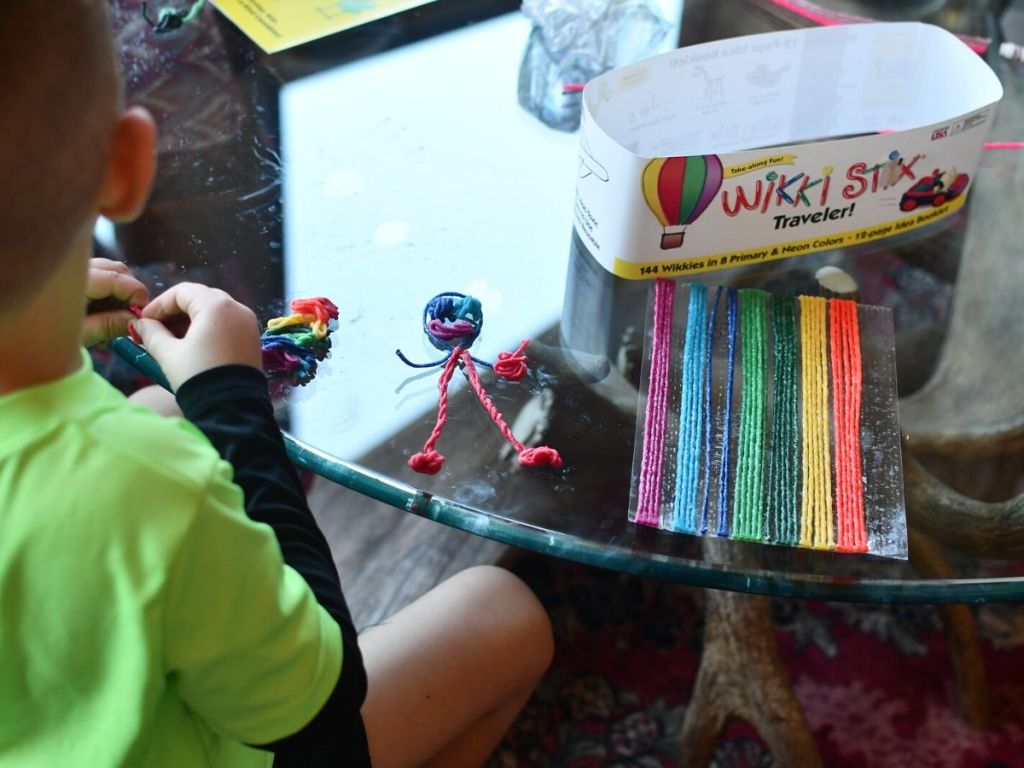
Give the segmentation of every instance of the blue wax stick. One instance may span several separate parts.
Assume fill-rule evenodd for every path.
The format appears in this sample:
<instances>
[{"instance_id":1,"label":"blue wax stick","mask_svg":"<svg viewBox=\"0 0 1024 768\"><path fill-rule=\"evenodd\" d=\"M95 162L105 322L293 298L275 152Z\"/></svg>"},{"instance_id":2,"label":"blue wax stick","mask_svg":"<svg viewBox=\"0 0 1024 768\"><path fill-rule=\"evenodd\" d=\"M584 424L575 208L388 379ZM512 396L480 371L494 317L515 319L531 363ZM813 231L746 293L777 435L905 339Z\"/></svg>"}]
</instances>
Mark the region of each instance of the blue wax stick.
<instances>
[{"instance_id":1,"label":"blue wax stick","mask_svg":"<svg viewBox=\"0 0 1024 768\"><path fill-rule=\"evenodd\" d=\"M713 421L711 416L712 372L712 355L714 344L714 338L718 307L723 287L718 286L715 293L711 311L707 326L705 353L704 382L704 448L705 470L700 516L700 534L706 534L708 529L707 522L710 495L711 473L711 455L713 443Z\"/></svg>"},{"instance_id":2,"label":"blue wax stick","mask_svg":"<svg viewBox=\"0 0 1024 768\"><path fill-rule=\"evenodd\" d=\"M728 536L729 532L730 458L731 430L731 421L737 330L738 294L735 288L730 288L728 292L727 305L728 337L728 350L727 381L725 397L722 447L721 452L722 460L719 474L718 501L718 527L716 532L717 536Z\"/></svg>"},{"instance_id":3,"label":"blue wax stick","mask_svg":"<svg viewBox=\"0 0 1024 768\"><path fill-rule=\"evenodd\" d=\"M696 499L701 461L701 447L703 420L703 388L706 338L707 290L703 284L690 284L689 289L689 306L681 374L682 384L676 463L676 485L674 499L673 523L676 530L691 533L696 533L697 517Z\"/></svg>"}]
</instances>

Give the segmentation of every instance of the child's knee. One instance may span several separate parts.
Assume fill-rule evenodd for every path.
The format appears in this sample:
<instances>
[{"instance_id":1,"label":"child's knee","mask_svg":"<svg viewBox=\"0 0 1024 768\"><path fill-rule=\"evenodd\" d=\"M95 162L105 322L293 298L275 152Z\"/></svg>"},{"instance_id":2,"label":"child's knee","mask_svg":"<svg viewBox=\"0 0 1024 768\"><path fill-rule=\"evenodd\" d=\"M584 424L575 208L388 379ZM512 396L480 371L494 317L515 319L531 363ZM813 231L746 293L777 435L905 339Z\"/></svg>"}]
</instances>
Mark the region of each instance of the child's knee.
<instances>
[{"instance_id":1,"label":"child's knee","mask_svg":"<svg viewBox=\"0 0 1024 768\"><path fill-rule=\"evenodd\" d=\"M553 654L554 644L550 620L547 611L533 592L520 578L509 571L495 566L476 566L460 573L457 577L464 582L463 587L467 592L466 597L474 602L479 608L478 613L483 616L493 616L503 634L503 639L516 654L522 656L529 655L541 669L547 669Z\"/></svg>"},{"instance_id":2,"label":"child's knee","mask_svg":"<svg viewBox=\"0 0 1024 768\"><path fill-rule=\"evenodd\" d=\"M134 403L148 408L163 416L174 417L181 417L182 413L173 394L157 385L150 385L140 389L127 398Z\"/></svg>"},{"instance_id":3,"label":"child's knee","mask_svg":"<svg viewBox=\"0 0 1024 768\"><path fill-rule=\"evenodd\" d=\"M499 607L505 612L521 613L527 617L536 612L543 614L543 620L547 621L547 614L534 593L520 578L511 572L499 566L481 565L469 568L456 575L451 581L459 581L462 589L466 590L468 599L479 601L483 606Z\"/></svg>"}]
</instances>

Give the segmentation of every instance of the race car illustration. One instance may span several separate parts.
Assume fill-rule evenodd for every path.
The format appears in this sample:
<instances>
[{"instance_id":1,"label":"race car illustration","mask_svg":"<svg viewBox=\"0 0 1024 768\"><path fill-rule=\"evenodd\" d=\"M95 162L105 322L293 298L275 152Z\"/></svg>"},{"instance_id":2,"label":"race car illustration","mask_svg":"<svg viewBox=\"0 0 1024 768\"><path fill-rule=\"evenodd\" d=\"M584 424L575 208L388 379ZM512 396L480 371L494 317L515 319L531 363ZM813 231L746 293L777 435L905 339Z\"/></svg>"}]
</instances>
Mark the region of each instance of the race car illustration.
<instances>
[{"instance_id":1,"label":"race car illustration","mask_svg":"<svg viewBox=\"0 0 1024 768\"><path fill-rule=\"evenodd\" d=\"M969 179L968 174L958 173L953 169L944 173L936 168L931 175L923 177L918 181L902 196L899 206L902 211L907 212L915 210L918 206L927 205L938 207L956 198L962 194L968 185ZM951 177L952 181L948 182Z\"/></svg>"}]
</instances>

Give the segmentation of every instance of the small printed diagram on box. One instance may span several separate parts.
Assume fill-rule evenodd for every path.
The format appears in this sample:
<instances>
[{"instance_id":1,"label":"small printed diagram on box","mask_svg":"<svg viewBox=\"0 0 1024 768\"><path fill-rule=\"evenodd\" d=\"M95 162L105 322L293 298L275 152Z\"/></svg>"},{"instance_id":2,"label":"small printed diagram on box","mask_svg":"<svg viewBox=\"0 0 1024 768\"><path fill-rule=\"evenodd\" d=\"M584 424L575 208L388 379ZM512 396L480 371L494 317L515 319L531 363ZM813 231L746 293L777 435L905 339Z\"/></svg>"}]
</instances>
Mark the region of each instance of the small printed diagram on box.
<instances>
[{"instance_id":1,"label":"small printed diagram on box","mask_svg":"<svg viewBox=\"0 0 1024 768\"><path fill-rule=\"evenodd\" d=\"M907 558L907 543L896 398L895 357L891 311L843 299L768 293L758 289L692 284L681 289L673 280L657 279L653 286L636 433L629 514L631 522L674 532L828 551Z\"/></svg>"},{"instance_id":2,"label":"small printed diagram on box","mask_svg":"<svg viewBox=\"0 0 1024 768\"><path fill-rule=\"evenodd\" d=\"M718 155L711 154L681 157L665 157L652 159L643 169L641 186L644 198L652 213L662 225L661 248L667 250L681 247L684 242L686 227L697 220L716 196L721 186L723 178L723 167Z\"/></svg>"},{"instance_id":3,"label":"small printed diagram on box","mask_svg":"<svg viewBox=\"0 0 1024 768\"><path fill-rule=\"evenodd\" d=\"M578 178L583 179L591 177L598 181L607 183L609 179L608 169L593 155L584 130L581 128L580 137L580 145L578 159Z\"/></svg>"}]
</instances>

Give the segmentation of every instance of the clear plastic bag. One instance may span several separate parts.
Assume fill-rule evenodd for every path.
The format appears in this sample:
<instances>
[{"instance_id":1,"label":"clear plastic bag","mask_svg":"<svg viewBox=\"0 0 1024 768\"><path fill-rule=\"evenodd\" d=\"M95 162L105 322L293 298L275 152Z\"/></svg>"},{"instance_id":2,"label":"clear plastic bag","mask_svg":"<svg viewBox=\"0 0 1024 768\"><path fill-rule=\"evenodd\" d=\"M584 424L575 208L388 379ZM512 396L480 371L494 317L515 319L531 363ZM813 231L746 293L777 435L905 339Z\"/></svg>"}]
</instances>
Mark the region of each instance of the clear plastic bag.
<instances>
[{"instance_id":1,"label":"clear plastic bag","mask_svg":"<svg viewBox=\"0 0 1024 768\"><path fill-rule=\"evenodd\" d=\"M521 65L518 90L519 103L548 126L561 130L572 131L579 127L581 104L579 87L601 73L646 57L656 52L672 27L649 0L523 0L522 11L534 24Z\"/></svg>"}]
</instances>

